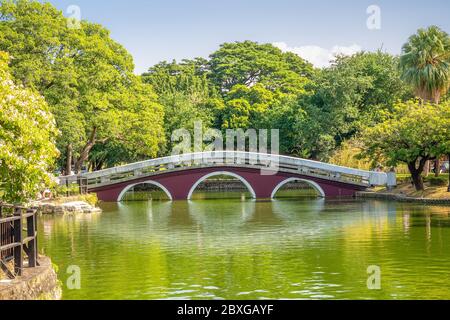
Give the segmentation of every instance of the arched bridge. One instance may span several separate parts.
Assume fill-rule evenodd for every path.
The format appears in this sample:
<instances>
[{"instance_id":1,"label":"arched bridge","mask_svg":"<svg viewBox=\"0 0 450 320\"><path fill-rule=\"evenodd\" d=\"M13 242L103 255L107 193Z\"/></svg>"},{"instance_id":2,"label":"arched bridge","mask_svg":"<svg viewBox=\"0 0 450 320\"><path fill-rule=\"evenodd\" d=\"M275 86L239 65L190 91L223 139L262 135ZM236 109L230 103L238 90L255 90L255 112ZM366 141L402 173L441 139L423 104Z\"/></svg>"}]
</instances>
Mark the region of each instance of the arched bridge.
<instances>
[{"instance_id":1,"label":"arched bridge","mask_svg":"<svg viewBox=\"0 0 450 320\"><path fill-rule=\"evenodd\" d=\"M371 186L386 185L387 177L385 173L360 170L314 161L284 156L258 153L218 151L201 153L185 154L150 160L90 173L86 173L73 177L60 177L61 184L76 180L83 181L89 192L97 193L99 200L110 202L121 201L125 193L136 185L143 184L152 184L162 189L171 200L190 200L197 186L208 178L219 175L228 175L239 179L248 189L253 198L264 199L274 198L276 192L284 185L293 181L303 181L308 183L323 197L337 197L354 196L356 192L364 190Z\"/></svg>"}]
</instances>

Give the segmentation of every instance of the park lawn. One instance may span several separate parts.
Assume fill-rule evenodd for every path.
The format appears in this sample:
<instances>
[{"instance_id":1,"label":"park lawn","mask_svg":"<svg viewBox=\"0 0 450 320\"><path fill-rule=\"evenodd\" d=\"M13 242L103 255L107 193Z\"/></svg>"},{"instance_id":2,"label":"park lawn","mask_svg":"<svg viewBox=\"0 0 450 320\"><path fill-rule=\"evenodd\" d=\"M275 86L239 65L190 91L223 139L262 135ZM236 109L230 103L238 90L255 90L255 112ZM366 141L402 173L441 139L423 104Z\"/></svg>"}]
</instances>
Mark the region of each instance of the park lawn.
<instances>
[{"instance_id":1,"label":"park lawn","mask_svg":"<svg viewBox=\"0 0 450 320\"><path fill-rule=\"evenodd\" d=\"M450 199L450 192L448 192L448 186L431 186L427 183L425 183L425 190L421 191L416 191L414 187L411 183L403 183L398 185L395 189L389 191L385 188L381 188L375 191L381 193L390 193L400 195L404 195L410 197L418 198L441 199Z\"/></svg>"}]
</instances>

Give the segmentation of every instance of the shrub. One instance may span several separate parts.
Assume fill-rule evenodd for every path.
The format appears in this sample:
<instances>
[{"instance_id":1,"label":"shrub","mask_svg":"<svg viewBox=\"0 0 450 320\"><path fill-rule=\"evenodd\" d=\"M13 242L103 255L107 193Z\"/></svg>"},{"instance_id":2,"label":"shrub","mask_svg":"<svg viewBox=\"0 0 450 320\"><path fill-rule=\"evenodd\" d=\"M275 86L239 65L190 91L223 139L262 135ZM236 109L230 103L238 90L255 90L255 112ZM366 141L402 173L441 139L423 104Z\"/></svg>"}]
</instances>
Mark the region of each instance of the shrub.
<instances>
[{"instance_id":1,"label":"shrub","mask_svg":"<svg viewBox=\"0 0 450 320\"><path fill-rule=\"evenodd\" d=\"M98 199L96 194L92 193L87 193L89 194L81 195L79 196L81 201L84 201L93 206L96 206L98 203Z\"/></svg>"},{"instance_id":2,"label":"shrub","mask_svg":"<svg viewBox=\"0 0 450 320\"><path fill-rule=\"evenodd\" d=\"M427 182L429 182L430 186L447 186L448 184L448 175L440 175L439 177L431 176L431 175L425 178L426 183Z\"/></svg>"}]
</instances>

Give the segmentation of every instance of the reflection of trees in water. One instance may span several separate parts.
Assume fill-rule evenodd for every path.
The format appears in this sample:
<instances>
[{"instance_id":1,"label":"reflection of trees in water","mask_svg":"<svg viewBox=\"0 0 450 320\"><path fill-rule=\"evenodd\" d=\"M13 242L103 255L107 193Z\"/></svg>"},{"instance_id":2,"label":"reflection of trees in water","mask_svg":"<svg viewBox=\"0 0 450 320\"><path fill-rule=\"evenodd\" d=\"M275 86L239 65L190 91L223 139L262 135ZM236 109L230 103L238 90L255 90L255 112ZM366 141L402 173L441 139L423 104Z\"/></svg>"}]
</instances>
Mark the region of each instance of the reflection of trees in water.
<instances>
[{"instance_id":1,"label":"reflection of trees in water","mask_svg":"<svg viewBox=\"0 0 450 320\"><path fill-rule=\"evenodd\" d=\"M140 184L136 185L126 192L122 198L122 202L137 201L146 201L150 200L161 201L166 201L170 200L166 193L158 186L153 184L144 182Z\"/></svg>"},{"instance_id":2,"label":"reflection of trees in water","mask_svg":"<svg viewBox=\"0 0 450 320\"><path fill-rule=\"evenodd\" d=\"M64 272L68 264L79 264L83 271L82 291L66 293L74 298L124 298L158 298L171 296L177 291L190 290L192 285L200 284L220 288L215 290L198 289L200 293L208 293L228 298L259 297L285 298L308 297L325 295L341 298L358 296L388 298L394 293L401 297L411 297L412 292L428 293L432 297L446 295L441 287L448 287L448 278L442 278L446 257L450 256L448 241L450 235L445 227L440 229L438 222L448 225L449 208L429 207L379 201L316 201L194 201L103 204L104 213L96 216L58 217L43 217L41 223L47 229L44 242L49 254L60 267L62 282L67 278ZM373 264L382 267L383 292L366 292L367 266ZM427 220L431 228L431 241L427 240ZM249 292L248 296L238 296L237 292ZM262 289L269 292L255 292ZM190 296L198 293L185 293Z\"/></svg>"},{"instance_id":3,"label":"reflection of trees in water","mask_svg":"<svg viewBox=\"0 0 450 320\"><path fill-rule=\"evenodd\" d=\"M292 181L285 184L279 189L275 195L275 199L313 199L318 197L319 195L318 191L313 188L308 182L300 180Z\"/></svg>"},{"instance_id":4,"label":"reflection of trees in water","mask_svg":"<svg viewBox=\"0 0 450 320\"><path fill-rule=\"evenodd\" d=\"M131 203L122 203L118 205L118 212L122 224L137 233L148 233L152 228L152 233L165 233L168 229L173 234L180 232L201 232L210 234L239 232L240 229L248 232L281 227L294 233L303 232L323 236L329 230L336 230L336 228L351 228L369 231L368 226L376 234L383 235L390 230L400 227L404 232L408 232L412 228L428 228L430 233L432 227L445 228L450 226L449 214L450 208L436 207L427 207L401 203L381 201L342 201L318 199L303 201L249 201L227 200L205 201L190 201ZM147 226L136 229L135 225L143 223ZM134 237L132 233L124 236ZM143 221L143 214L147 219Z\"/></svg>"}]
</instances>

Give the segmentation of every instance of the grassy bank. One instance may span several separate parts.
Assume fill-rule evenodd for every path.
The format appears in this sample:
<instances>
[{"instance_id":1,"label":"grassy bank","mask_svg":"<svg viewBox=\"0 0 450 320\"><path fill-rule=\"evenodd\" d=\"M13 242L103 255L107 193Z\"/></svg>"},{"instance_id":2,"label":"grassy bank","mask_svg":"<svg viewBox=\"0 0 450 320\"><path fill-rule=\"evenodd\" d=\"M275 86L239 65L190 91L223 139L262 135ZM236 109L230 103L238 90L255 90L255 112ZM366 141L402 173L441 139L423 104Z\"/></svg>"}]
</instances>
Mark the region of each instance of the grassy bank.
<instances>
[{"instance_id":1,"label":"grassy bank","mask_svg":"<svg viewBox=\"0 0 450 320\"><path fill-rule=\"evenodd\" d=\"M381 193L389 193L411 197L416 198L441 199L450 199L450 192L448 192L448 174L441 174L438 178L431 174L427 177L424 177L425 190L421 191L416 191L414 187L409 180L411 180L409 175L405 174L406 175L398 175L398 186L392 190L388 190L385 188L380 188L376 189L376 192Z\"/></svg>"}]
</instances>

